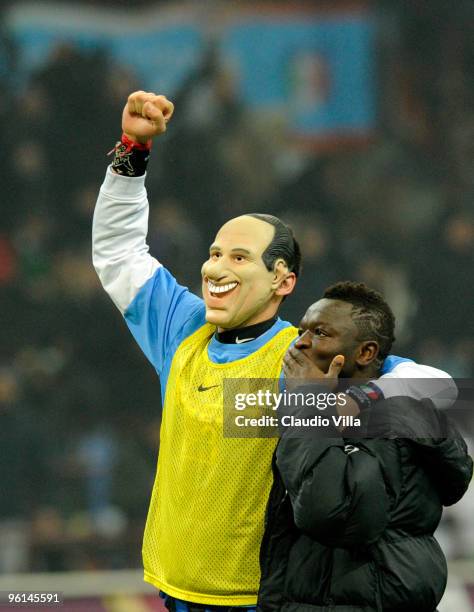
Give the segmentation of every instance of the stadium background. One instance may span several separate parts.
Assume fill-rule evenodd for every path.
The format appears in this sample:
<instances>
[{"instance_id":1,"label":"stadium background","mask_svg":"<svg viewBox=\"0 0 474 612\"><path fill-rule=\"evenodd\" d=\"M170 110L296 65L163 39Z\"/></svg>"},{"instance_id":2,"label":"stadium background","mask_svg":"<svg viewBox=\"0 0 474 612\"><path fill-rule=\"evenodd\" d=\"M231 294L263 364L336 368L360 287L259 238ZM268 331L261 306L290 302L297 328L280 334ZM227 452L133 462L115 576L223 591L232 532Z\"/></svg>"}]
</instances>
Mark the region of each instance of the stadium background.
<instances>
[{"instance_id":1,"label":"stadium background","mask_svg":"<svg viewBox=\"0 0 474 612\"><path fill-rule=\"evenodd\" d=\"M295 227L304 252L304 272L295 297L286 302L284 314L295 322L328 283L345 278L362 280L384 291L399 320L395 352L444 369L457 377L473 377L474 229L474 9L471 1L388 0L368 3L130 2L0 2L0 162L2 181L0 240L1 341L0 354L0 589L63 590L69 598L66 610L159 610L160 603L141 581L141 537L154 472L160 420L159 389L154 373L132 341L113 306L101 289L91 265L90 225L94 202L108 161L106 154L120 135L120 115L125 97L134 89L156 89L176 101L176 113L168 133L155 145L147 183L152 207L149 240L152 252L192 289L199 291L199 271L211 236L224 219L247 210L278 213ZM438 534L451 567L449 590L440 609L451 612L474 611L474 502L472 488L463 501L446 513Z\"/></svg>"}]
</instances>

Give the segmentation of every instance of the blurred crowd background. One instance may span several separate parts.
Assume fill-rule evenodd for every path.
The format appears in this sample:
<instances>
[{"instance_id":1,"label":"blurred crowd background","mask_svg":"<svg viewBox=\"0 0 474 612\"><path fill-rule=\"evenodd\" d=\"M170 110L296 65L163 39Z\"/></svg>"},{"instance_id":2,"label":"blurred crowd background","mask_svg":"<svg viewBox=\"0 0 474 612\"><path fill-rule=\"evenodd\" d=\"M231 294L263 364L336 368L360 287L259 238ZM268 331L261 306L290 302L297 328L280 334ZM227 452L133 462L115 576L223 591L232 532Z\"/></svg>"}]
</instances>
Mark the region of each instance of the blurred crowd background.
<instances>
[{"instance_id":1,"label":"blurred crowd background","mask_svg":"<svg viewBox=\"0 0 474 612\"><path fill-rule=\"evenodd\" d=\"M396 353L444 369L456 377L473 377L474 334L472 308L474 301L474 11L471 2L405 1L371 3L368 10L376 32L374 44L376 115L373 129L362 139L340 143L296 142L278 116L249 108L221 59L215 34L195 66L172 93L177 111L166 135L155 145L147 181L151 204L149 242L152 253L165 263L182 283L200 292L200 267L215 231L224 220L246 211L272 212L291 223L301 243L305 266L295 297L286 301L283 315L295 323L329 283L344 279L362 280L383 292L397 315ZM91 263L91 221L97 193L108 162L107 154L120 136L121 109L129 92L145 88L138 73L100 46L85 49L66 39L57 42L45 61L24 75L20 70L21 46L5 19L0 30L0 161L2 185L0 228L0 291L1 313L0 371L0 572L140 567L141 536L155 469L160 421L159 386L154 372L133 342L118 312L100 287ZM474 558L473 501L468 497L446 517L440 537L449 558ZM145 3L83 2L85 6L129 10ZM5 17L15 3L2 2Z\"/></svg>"}]
</instances>

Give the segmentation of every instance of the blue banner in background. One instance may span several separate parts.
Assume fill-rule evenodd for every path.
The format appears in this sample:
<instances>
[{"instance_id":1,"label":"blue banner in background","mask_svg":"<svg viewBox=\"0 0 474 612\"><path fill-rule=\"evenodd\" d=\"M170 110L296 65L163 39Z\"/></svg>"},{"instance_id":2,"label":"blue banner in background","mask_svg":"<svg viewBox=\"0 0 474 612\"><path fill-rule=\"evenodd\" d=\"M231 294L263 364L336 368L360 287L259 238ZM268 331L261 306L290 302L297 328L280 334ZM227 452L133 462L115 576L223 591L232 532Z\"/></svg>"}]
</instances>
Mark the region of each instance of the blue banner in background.
<instances>
[{"instance_id":1,"label":"blue banner in background","mask_svg":"<svg viewBox=\"0 0 474 612\"><path fill-rule=\"evenodd\" d=\"M293 131L306 135L325 135L338 132L369 132L375 125L374 58L374 26L367 16L336 16L306 19L296 19L290 15L283 21L260 18L256 21L242 22L227 31L222 43L223 50L231 59L232 65L236 66L243 98L251 105L279 108L289 115Z\"/></svg>"},{"instance_id":2,"label":"blue banner in background","mask_svg":"<svg viewBox=\"0 0 474 612\"><path fill-rule=\"evenodd\" d=\"M83 50L103 49L109 52L115 60L132 70L143 85L143 89L165 92L170 95L176 90L187 75L199 66L204 48L203 34L197 23L170 23L165 26L154 20L146 27L127 29L126 21L119 27L110 27L111 21L102 23L102 19L91 20L88 28L87 19L58 19L56 15L52 14L48 24L47 12L40 23L35 24L34 14L29 23L26 18L13 25L11 30L20 52L20 72L25 77L45 63L57 45L68 42Z\"/></svg>"},{"instance_id":3,"label":"blue banner in background","mask_svg":"<svg viewBox=\"0 0 474 612\"><path fill-rule=\"evenodd\" d=\"M243 14L236 9L220 21L218 9L213 14L213 37L219 41L218 48L225 66L230 66L241 100L253 109L278 111L293 134L319 141L370 135L376 124L374 69L375 62L374 41L375 26L368 12L297 13L287 9L282 15L262 8L253 15L248 10ZM155 9L148 14L144 11L130 19L122 12L87 9L76 15L77 8L39 4L16 6L7 20L8 27L19 48L20 66L25 77L45 62L58 43L70 42L83 49L101 48L109 51L117 61L132 69L137 75L144 89L164 92L171 97L186 77L199 66L207 45L206 27L199 11L189 5L167 9Z\"/></svg>"}]
</instances>

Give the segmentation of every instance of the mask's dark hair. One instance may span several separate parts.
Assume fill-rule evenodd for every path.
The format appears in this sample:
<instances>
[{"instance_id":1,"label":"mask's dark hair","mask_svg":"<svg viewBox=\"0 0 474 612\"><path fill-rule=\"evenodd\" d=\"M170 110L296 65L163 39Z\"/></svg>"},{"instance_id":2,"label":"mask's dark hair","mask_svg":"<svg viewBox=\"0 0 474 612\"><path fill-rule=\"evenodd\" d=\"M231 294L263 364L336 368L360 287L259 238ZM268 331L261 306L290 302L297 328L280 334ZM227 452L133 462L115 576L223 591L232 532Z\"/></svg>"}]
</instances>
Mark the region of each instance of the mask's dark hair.
<instances>
[{"instance_id":1,"label":"mask's dark hair","mask_svg":"<svg viewBox=\"0 0 474 612\"><path fill-rule=\"evenodd\" d=\"M264 221L272 225L275 230L274 235L272 240L262 255L262 259L266 267L269 271L273 271L275 262L279 259L283 259L287 265L290 272L294 272L297 278L300 272L301 260L301 253L299 245L295 239L292 229L278 218L268 214L253 213L246 215Z\"/></svg>"},{"instance_id":2,"label":"mask's dark hair","mask_svg":"<svg viewBox=\"0 0 474 612\"><path fill-rule=\"evenodd\" d=\"M339 300L349 303L353 306L352 317L359 331L358 341L376 340L379 346L379 352L377 360L380 364L388 355L395 339L394 335L395 319L393 312L380 293L370 288L363 283L357 283L349 281L337 283L327 288L324 293L323 298Z\"/></svg>"}]
</instances>

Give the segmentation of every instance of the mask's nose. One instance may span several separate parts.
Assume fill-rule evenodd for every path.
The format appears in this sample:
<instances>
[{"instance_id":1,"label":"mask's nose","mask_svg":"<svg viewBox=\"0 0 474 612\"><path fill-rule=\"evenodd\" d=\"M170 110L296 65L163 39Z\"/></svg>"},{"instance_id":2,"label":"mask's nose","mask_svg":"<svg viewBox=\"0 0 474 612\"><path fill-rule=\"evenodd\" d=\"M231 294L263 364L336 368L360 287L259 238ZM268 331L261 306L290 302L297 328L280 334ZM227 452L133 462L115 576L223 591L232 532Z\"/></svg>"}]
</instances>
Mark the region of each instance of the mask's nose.
<instances>
[{"instance_id":1,"label":"mask's nose","mask_svg":"<svg viewBox=\"0 0 474 612\"><path fill-rule=\"evenodd\" d=\"M220 282L226 278L225 268L222 261L222 257L214 261L206 261L203 265L201 270L203 278L205 275L216 282Z\"/></svg>"},{"instance_id":2,"label":"mask's nose","mask_svg":"<svg viewBox=\"0 0 474 612\"><path fill-rule=\"evenodd\" d=\"M310 330L305 330L301 336L297 339L294 346L298 349L301 350L307 349L311 348L312 344L313 334Z\"/></svg>"}]
</instances>

